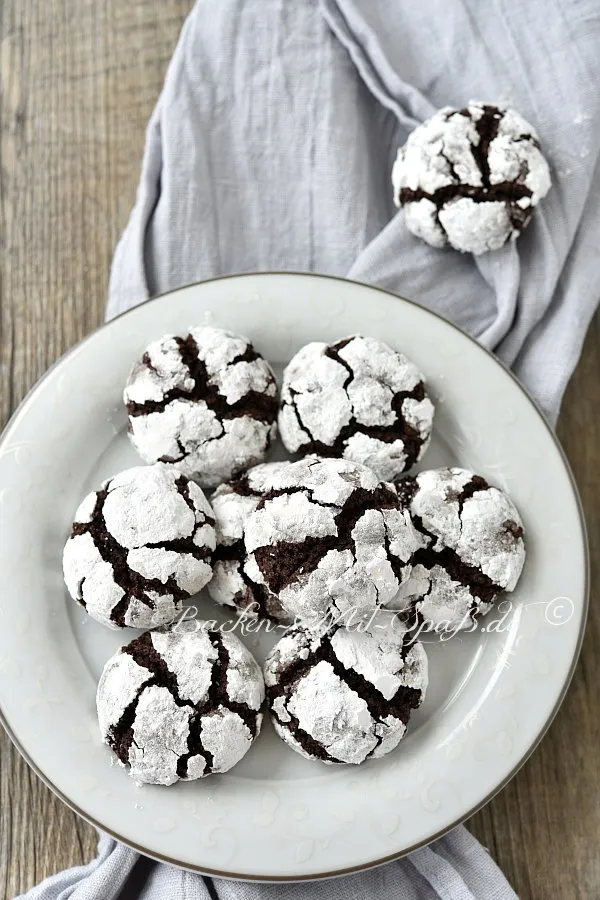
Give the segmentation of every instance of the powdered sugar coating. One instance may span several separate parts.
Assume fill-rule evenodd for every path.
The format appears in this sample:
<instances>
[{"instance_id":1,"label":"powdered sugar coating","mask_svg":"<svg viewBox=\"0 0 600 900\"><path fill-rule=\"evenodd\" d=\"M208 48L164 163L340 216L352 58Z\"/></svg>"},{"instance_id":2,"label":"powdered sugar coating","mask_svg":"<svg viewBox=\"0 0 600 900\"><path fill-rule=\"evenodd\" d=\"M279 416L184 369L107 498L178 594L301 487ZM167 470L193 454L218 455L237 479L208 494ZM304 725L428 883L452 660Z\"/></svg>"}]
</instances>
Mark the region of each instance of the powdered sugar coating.
<instances>
[{"instance_id":1,"label":"powdered sugar coating","mask_svg":"<svg viewBox=\"0 0 600 900\"><path fill-rule=\"evenodd\" d=\"M507 107L497 107L471 101L465 109L443 108L413 131L404 146L399 149L392 173L395 203L404 207L407 226L411 232L436 248L450 245L460 251L478 254L499 248L510 239L515 239L528 222L535 207L552 186L549 167L540 150L537 134L531 125L516 111Z\"/></svg>"},{"instance_id":2,"label":"powdered sugar coating","mask_svg":"<svg viewBox=\"0 0 600 900\"><path fill-rule=\"evenodd\" d=\"M105 665L97 690L97 712L102 737L115 753L120 764L130 766L130 774L135 780L147 783L169 785L181 779L189 780L229 770L246 754L260 730L265 692L261 670L250 652L235 635L208 630L206 623L196 622L197 630L186 632L171 630L145 633L117 652Z\"/></svg>"},{"instance_id":3,"label":"powdered sugar coating","mask_svg":"<svg viewBox=\"0 0 600 900\"><path fill-rule=\"evenodd\" d=\"M426 393L421 373L405 356L378 339L357 335L330 345L317 341L306 345L295 355L286 368L283 377L279 426L283 442L290 453L316 453L323 456L339 456L368 466L382 479L391 480L408 469L421 458L429 443L434 409Z\"/></svg>"},{"instance_id":4,"label":"powdered sugar coating","mask_svg":"<svg viewBox=\"0 0 600 900\"><path fill-rule=\"evenodd\" d=\"M318 620L327 615L339 616L366 609L373 609L394 597L410 570L409 562L419 542L407 510L401 510L394 491L380 482L369 468L346 460L308 457L296 462L259 467L251 473L253 489L261 494L260 502L243 523L244 554L243 577L279 602L282 619Z\"/></svg>"},{"instance_id":5,"label":"powdered sugar coating","mask_svg":"<svg viewBox=\"0 0 600 900\"><path fill-rule=\"evenodd\" d=\"M462 468L443 468L423 472L400 481L397 486L404 508L409 510L421 540L421 547L414 555L411 575L390 605L394 608L412 608L434 624L446 623L449 629L470 627L473 620L489 611L498 593L503 590L514 591L524 565L525 551L523 523L513 502L503 491L491 486L480 476Z\"/></svg>"},{"instance_id":6,"label":"powdered sugar coating","mask_svg":"<svg viewBox=\"0 0 600 900\"><path fill-rule=\"evenodd\" d=\"M211 504L214 510L217 545L213 559L213 577L209 583L208 590L212 599L221 605L244 612L248 615L277 619L285 618L285 614L275 596L262 585L254 583L244 570L246 554L243 538L245 524L250 514L256 510L265 493L264 488L288 463L262 463L248 470L238 478L220 485L211 497Z\"/></svg>"},{"instance_id":7,"label":"powdered sugar coating","mask_svg":"<svg viewBox=\"0 0 600 900\"><path fill-rule=\"evenodd\" d=\"M85 497L76 513L72 531L63 551L63 573L69 593L93 618L113 628L128 626L143 628L159 626L171 621L181 608L183 599L197 593L212 578L211 557L216 545L213 512L201 488L171 467L158 463L152 466L131 468L104 482L100 490Z\"/></svg>"},{"instance_id":8,"label":"powdered sugar coating","mask_svg":"<svg viewBox=\"0 0 600 900\"><path fill-rule=\"evenodd\" d=\"M276 381L270 366L245 337L213 327L203 326L191 329L185 338L167 335L151 343L133 368L124 392L124 401L128 408L130 435L133 445L146 462L160 461L171 464L206 487L213 487L263 459L276 432Z\"/></svg>"},{"instance_id":9,"label":"powdered sugar coating","mask_svg":"<svg viewBox=\"0 0 600 900\"><path fill-rule=\"evenodd\" d=\"M342 763L359 764L372 757L381 757L395 749L404 735L411 712L421 704L428 683L427 660L423 647L419 642L412 643L404 626L395 618L380 612L364 625L364 630L334 628L324 634L301 628L292 629L277 643L266 660L264 671L269 705L274 729L286 743L303 756L330 764Z\"/></svg>"}]
</instances>

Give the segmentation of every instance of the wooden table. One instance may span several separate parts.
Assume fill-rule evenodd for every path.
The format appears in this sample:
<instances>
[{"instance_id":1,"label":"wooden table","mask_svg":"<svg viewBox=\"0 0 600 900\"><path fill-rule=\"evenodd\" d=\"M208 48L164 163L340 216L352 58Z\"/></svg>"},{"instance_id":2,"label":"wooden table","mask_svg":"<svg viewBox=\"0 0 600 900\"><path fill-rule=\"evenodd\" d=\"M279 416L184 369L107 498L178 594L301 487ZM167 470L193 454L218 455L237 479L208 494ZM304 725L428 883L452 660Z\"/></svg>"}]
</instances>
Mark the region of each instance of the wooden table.
<instances>
[{"instance_id":1,"label":"wooden table","mask_svg":"<svg viewBox=\"0 0 600 900\"><path fill-rule=\"evenodd\" d=\"M21 398L55 359L102 321L111 256L134 199L145 128L184 17L191 5L189 0L26 0L5 0L0 6L0 301L2 365L1 419L4 423ZM580 664L566 702L538 751L507 788L468 823L472 831L488 847L522 898L574 900L600 897L600 774L599 763L600 606L596 562L600 557L600 531L596 514L600 506L600 318L596 318L565 401L559 431L579 484L588 519L593 565L593 593L587 635ZM96 852L95 830L62 805L25 765L2 732L0 764L0 893L8 899L62 868L89 860Z\"/></svg>"}]
</instances>

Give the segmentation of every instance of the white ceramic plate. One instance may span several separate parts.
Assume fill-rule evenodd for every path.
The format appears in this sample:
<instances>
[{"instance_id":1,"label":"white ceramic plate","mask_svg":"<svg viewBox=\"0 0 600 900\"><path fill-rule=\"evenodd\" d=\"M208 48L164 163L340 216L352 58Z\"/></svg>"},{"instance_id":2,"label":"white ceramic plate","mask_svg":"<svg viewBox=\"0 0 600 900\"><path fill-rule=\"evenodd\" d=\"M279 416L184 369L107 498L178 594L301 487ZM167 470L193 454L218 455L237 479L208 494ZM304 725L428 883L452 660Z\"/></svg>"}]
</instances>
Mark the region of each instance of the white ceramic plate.
<instances>
[{"instance_id":1,"label":"white ceramic plate","mask_svg":"<svg viewBox=\"0 0 600 900\"><path fill-rule=\"evenodd\" d=\"M334 875L383 862L431 840L478 808L512 776L538 742L560 704L573 671L584 626L587 597L586 541L576 490L558 444L531 400L508 372L471 339L434 314L386 292L339 279L295 274L261 274L216 280L185 288L144 304L98 330L55 365L22 404L5 433L0 449L0 560L2 579L0 610L0 705L6 728L31 765L60 797L88 820L149 855L205 872L247 879L298 879ZM61 553L78 501L103 479L138 461L128 442L121 393L130 365L152 338L208 321L248 335L271 362L283 365L302 344L315 339L331 341L356 331L382 338L403 351L423 369L437 407L435 437L423 465L459 464L473 469L510 492L526 521L528 556L512 608L496 631L488 627L502 617L493 613L480 623L484 630L428 645L431 681L428 695L396 753L359 767L330 767L306 761L279 742L268 724L247 757L230 773L172 787L137 787L100 742L95 713L95 687L105 660L135 633L110 631L87 617L67 596L61 577ZM264 636L248 640L259 659L273 640ZM207 617L219 616L207 598L199 604Z\"/></svg>"}]
</instances>

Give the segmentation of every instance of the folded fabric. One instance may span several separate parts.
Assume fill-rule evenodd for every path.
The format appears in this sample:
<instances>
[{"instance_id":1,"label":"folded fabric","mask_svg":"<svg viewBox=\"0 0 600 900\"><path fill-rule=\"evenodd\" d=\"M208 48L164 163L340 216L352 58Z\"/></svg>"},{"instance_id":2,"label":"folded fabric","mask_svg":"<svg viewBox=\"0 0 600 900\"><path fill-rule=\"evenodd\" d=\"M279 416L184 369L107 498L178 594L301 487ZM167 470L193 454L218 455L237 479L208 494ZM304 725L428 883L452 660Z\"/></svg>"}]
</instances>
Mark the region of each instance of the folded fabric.
<instances>
[{"instance_id":1,"label":"folded fabric","mask_svg":"<svg viewBox=\"0 0 600 900\"><path fill-rule=\"evenodd\" d=\"M309 0L294 4L270 0L223 0L217 5L200 0L188 18L149 126L137 203L116 253L112 273L108 314L113 315L155 293L215 275L270 269L307 270L343 275L387 287L429 306L466 329L508 363L554 422L600 293L595 277L596 249L600 244L600 93L600 8L594 0L508 0L488 4L475 0L425 0L414 5L382 0ZM433 249L410 234L392 202L390 175L395 152L416 125L442 105L463 106L470 99L511 103L537 128L555 183L517 244L477 257Z\"/></svg>"},{"instance_id":2,"label":"folded fabric","mask_svg":"<svg viewBox=\"0 0 600 900\"><path fill-rule=\"evenodd\" d=\"M418 3L396 3L391 0L219 0L199 0L186 22L149 127L136 205L114 257L107 315L112 316L157 293L212 276L258 270L304 270L343 275L388 287L440 312L472 333L511 365L553 420L599 296L595 275L597 248L600 244L600 93L600 9L594 0L495 0L422 0ZM392 202L390 175L395 152L415 126L442 105L463 105L471 99L511 103L538 129L555 184L518 243L478 258L433 249L410 234ZM319 898L397 900L505 900L516 896L485 849L462 827L408 857L375 870L326 882L275 886L212 880L148 860L106 836L101 839L97 861L51 878L30 892L29 898L93 900L182 897L251 900Z\"/></svg>"},{"instance_id":3,"label":"folded fabric","mask_svg":"<svg viewBox=\"0 0 600 900\"><path fill-rule=\"evenodd\" d=\"M516 900L517 896L487 852L462 826L430 845L403 859L359 874L333 880L287 884L266 884L212 879L148 859L106 835L100 835L98 857L86 866L80 866L50 877L23 896L27 900L173 900L178 897L187 900L365 900L369 898L376 900Z\"/></svg>"}]
</instances>

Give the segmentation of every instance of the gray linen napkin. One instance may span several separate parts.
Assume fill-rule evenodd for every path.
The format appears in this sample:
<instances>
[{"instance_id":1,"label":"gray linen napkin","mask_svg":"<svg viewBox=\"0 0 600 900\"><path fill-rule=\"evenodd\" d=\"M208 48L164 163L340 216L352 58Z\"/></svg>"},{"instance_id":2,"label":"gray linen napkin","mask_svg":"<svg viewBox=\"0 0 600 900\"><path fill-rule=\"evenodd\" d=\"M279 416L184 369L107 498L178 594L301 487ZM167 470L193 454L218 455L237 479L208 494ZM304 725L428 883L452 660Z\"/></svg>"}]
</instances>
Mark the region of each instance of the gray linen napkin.
<instances>
[{"instance_id":1,"label":"gray linen napkin","mask_svg":"<svg viewBox=\"0 0 600 900\"><path fill-rule=\"evenodd\" d=\"M504 900L517 900L517 896L485 849L461 826L429 846L416 851L401 860L355 875L325 881L288 884L267 884L211 879L146 858L106 835L101 835L97 858L87 865L73 868L50 877L22 897L28 900L370 900Z\"/></svg>"},{"instance_id":2,"label":"gray linen napkin","mask_svg":"<svg viewBox=\"0 0 600 900\"><path fill-rule=\"evenodd\" d=\"M114 258L108 310L109 317L158 292L215 275L269 269L306 270L343 275L389 287L444 314L496 351L514 370L554 422L600 293L596 272L600 233L600 7L595 0L424 0L412 4L385 0L220 0L219 4L199 0L185 25L149 128L137 203ZM442 105L464 105L470 99L511 102L538 129L555 183L518 243L476 258L431 248L410 234L392 202L390 175L395 152L413 127Z\"/></svg>"},{"instance_id":3,"label":"gray linen napkin","mask_svg":"<svg viewBox=\"0 0 600 900\"><path fill-rule=\"evenodd\" d=\"M452 318L510 364L553 420L600 293L594 277L600 237L600 92L600 9L595 0L419 0L419 4L385 0L198 0L184 27L150 124L136 205L114 257L107 314L111 317L154 294L214 275L270 269L306 270L345 275L394 289ZM431 248L411 236L391 202L390 173L396 150L413 127L443 104L462 105L470 99L512 102L537 128L553 170L554 186L517 245L477 258ZM218 898L222 900L317 899L326 895L338 900L507 900L516 896L483 847L462 827L408 857L372 871L323 883L276 885L215 881L150 861L103 835L96 861L50 878L27 895L32 900L111 900L115 898Z\"/></svg>"}]
</instances>

